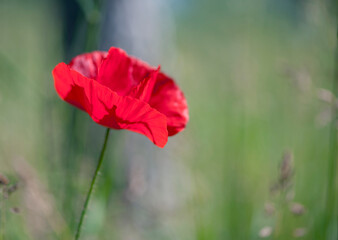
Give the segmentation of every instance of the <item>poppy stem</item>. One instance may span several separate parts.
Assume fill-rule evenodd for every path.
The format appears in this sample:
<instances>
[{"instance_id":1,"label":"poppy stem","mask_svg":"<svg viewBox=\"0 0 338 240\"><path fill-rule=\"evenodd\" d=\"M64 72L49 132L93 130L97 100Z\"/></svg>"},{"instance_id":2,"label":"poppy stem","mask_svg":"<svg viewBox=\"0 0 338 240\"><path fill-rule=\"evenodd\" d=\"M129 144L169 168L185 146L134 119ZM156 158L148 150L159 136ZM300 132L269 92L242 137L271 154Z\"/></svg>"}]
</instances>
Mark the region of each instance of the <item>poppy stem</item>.
<instances>
[{"instance_id":1,"label":"poppy stem","mask_svg":"<svg viewBox=\"0 0 338 240\"><path fill-rule=\"evenodd\" d=\"M82 211L79 223L77 229L75 237L75 240L78 240L80 236L81 231L83 222L85 217L90 200L93 190L96 180L102 164L104 155L108 140L110 130L108 127L106 131L104 143L100 154L96 169L93 176L90 186Z\"/></svg>"}]
</instances>

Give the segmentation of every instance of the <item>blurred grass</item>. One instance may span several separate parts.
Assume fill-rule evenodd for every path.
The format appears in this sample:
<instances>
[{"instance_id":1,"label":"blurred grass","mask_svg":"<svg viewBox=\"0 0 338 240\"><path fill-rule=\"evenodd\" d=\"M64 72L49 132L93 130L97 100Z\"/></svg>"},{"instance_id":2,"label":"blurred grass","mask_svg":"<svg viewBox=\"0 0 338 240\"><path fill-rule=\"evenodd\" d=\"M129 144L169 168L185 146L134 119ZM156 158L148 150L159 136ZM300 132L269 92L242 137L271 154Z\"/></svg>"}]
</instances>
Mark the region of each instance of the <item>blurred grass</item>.
<instances>
[{"instance_id":1,"label":"blurred grass","mask_svg":"<svg viewBox=\"0 0 338 240\"><path fill-rule=\"evenodd\" d=\"M291 239L294 228L305 227L308 232L302 239L323 239L323 227L327 178L329 143L329 123L325 121L325 110L329 105L317 98L318 88L330 89L333 76L333 62L335 43L335 29L334 20L325 4L315 1L304 1L303 5L280 6L274 1L213 1L187 1L190 7L176 16L177 34L177 63L168 72L175 77L184 91L189 103L191 120L186 130L171 140L167 150L176 166L174 178L180 183L175 187L179 204L170 210L137 208L126 203L126 167L123 163L124 135L129 133L116 133L104 163L104 169L89 211L84 232L84 239L194 239L202 240L223 239L260 239L258 233L263 226L278 224L279 233L267 239ZM79 129L74 130L78 139L82 139L75 153L69 154L67 124L71 118L72 107L60 101L54 91L51 71L57 62L63 61L62 36L59 5L51 0L41 3L37 1L2 1L0 11L0 28L2 33L0 39L0 171L9 176L12 182L26 182L6 202L7 209L14 206L20 206L21 214L6 213L6 222L1 227L5 232L6 239L59 239L68 239L72 235L103 138L103 128L91 123L87 115L78 111L77 117L83 125L88 125L86 135ZM305 215L295 217L285 208L280 207L284 218L279 223L276 218L264 216L264 203L275 200L269 193L270 186L278 179L278 168L285 150L294 153L295 172L293 177L294 201L302 203L306 209ZM47 213L36 202L27 202L27 186L29 181L38 181L37 194L50 196L40 200L52 211ZM35 171L27 180L20 170L28 171L25 164ZM71 192L63 191L72 182ZM161 161L161 150L154 155ZM332 232L337 232L337 227L332 223ZM140 226L133 225L133 221L141 222ZM124 229L116 227L128 223ZM166 69L166 58L161 65ZM142 205L142 197L136 204Z\"/></svg>"},{"instance_id":2,"label":"blurred grass","mask_svg":"<svg viewBox=\"0 0 338 240\"><path fill-rule=\"evenodd\" d=\"M325 208L325 192L327 168L329 129L328 125L323 127L316 126L315 119L322 107L316 96L317 88L330 89L333 76L333 60L335 41L335 26L326 13L323 5L309 6L318 11L315 20L311 13L302 21L297 22L281 17L272 17L273 13L264 15L264 3L248 6L228 0L227 4L205 4L195 17L187 17L181 26L179 34L179 55L183 84L190 106L192 120L187 131L193 144L190 155L198 175L206 178L204 183L210 192L195 209L201 209L201 214L197 219L197 227L200 231L199 239L255 239L263 223L255 223L255 217L263 208L263 204L267 199L267 193L284 150L291 150L295 156L295 183L296 201L302 202L309 210L304 225L309 228L308 239L320 239L323 234L321 213ZM290 234L281 239L291 239ZM305 83L305 89L299 88Z\"/></svg>"}]
</instances>

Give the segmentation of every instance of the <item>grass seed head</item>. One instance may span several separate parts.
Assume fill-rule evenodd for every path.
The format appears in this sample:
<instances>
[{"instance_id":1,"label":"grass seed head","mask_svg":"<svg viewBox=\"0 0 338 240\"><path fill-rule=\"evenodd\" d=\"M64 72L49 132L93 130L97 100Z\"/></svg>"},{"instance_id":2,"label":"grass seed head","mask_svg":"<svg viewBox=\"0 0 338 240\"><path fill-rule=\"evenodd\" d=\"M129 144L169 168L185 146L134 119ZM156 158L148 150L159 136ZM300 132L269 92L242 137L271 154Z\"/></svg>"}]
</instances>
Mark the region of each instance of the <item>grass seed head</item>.
<instances>
[{"instance_id":1,"label":"grass seed head","mask_svg":"<svg viewBox=\"0 0 338 240\"><path fill-rule=\"evenodd\" d=\"M294 214L295 215L299 216L304 214L305 212L305 208L302 204L298 203L292 203L290 207L290 212Z\"/></svg>"},{"instance_id":2,"label":"grass seed head","mask_svg":"<svg viewBox=\"0 0 338 240\"><path fill-rule=\"evenodd\" d=\"M271 235L273 231L272 227L268 226L263 227L260 231L259 234L259 236L262 238L266 238L270 236L271 236Z\"/></svg>"},{"instance_id":3,"label":"grass seed head","mask_svg":"<svg viewBox=\"0 0 338 240\"><path fill-rule=\"evenodd\" d=\"M6 177L2 174L0 172L0 185L8 185L9 184L9 180L6 178L8 177Z\"/></svg>"},{"instance_id":4,"label":"grass seed head","mask_svg":"<svg viewBox=\"0 0 338 240\"><path fill-rule=\"evenodd\" d=\"M293 154L290 152L286 152L283 156L282 162L280 167L280 171L279 182L282 188L287 188L290 184L291 179L293 174Z\"/></svg>"}]
</instances>

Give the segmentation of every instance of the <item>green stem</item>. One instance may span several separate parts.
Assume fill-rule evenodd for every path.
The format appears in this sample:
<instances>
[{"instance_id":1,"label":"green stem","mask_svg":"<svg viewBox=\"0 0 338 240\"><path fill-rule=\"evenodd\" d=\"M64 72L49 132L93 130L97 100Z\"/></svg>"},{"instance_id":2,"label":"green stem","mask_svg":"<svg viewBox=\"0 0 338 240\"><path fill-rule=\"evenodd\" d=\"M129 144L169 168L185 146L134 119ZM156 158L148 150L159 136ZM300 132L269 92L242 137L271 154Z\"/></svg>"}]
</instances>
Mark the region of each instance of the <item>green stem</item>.
<instances>
[{"instance_id":1,"label":"green stem","mask_svg":"<svg viewBox=\"0 0 338 240\"><path fill-rule=\"evenodd\" d=\"M0 189L0 240L4 240L4 219L3 221L5 211L4 202L5 199L3 197L3 189Z\"/></svg>"},{"instance_id":2,"label":"green stem","mask_svg":"<svg viewBox=\"0 0 338 240\"><path fill-rule=\"evenodd\" d=\"M84 218L85 217L88 206L93 190L96 180L102 164L104 155L108 140L110 130L111 129L107 128L104 142L100 155L95 172L93 177L91 183L82 211L79 223L77 229L76 235L75 236L75 240L78 240L80 236L81 231Z\"/></svg>"}]
</instances>

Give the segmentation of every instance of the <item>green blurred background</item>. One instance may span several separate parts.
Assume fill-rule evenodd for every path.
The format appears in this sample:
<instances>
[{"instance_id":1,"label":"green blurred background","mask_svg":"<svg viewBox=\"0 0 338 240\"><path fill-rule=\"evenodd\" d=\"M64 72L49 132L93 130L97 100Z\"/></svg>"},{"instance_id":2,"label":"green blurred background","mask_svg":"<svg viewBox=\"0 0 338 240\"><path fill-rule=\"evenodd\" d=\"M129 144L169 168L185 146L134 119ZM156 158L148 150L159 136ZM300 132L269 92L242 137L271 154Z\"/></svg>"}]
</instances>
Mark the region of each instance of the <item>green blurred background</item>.
<instances>
[{"instance_id":1,"label":"green blurred background","mask_svg":"<svg viewBox=\"0 0 338 240\"><path fill-rule=\"evenodd\" d=\"M153 240L199 240L296 239L337 240L337 176L330 177L329 172L337 172L337 166L330 161L330 155L338 146L330 141L330 130L336 136L337 123L332 123L333 107L337 100L332 92L332 83L334 78L336 37L335 1L299 0L181 0L104 0L48 0L44 1L0 0L0 174L9 178L9 184L0 189L0 240L29 239L72 239L103 140L105 128L94 124L88 115L61 101L55 92L51 72L56 64L63 61L67 62L77 54L95 49L108 50L110 46L122 47L129 53L161 67L165 72L174 77L185 93L189 105L190 121L185 131L171 138L164 149L159 149L141 135L125 131L112 131L102 170L86 218L82 239Z\"/></svg>"}]
</instances>

